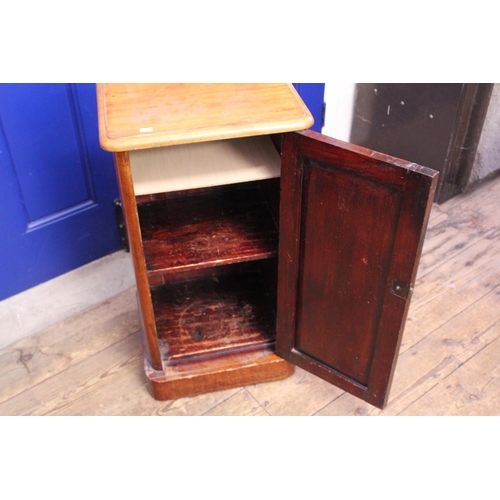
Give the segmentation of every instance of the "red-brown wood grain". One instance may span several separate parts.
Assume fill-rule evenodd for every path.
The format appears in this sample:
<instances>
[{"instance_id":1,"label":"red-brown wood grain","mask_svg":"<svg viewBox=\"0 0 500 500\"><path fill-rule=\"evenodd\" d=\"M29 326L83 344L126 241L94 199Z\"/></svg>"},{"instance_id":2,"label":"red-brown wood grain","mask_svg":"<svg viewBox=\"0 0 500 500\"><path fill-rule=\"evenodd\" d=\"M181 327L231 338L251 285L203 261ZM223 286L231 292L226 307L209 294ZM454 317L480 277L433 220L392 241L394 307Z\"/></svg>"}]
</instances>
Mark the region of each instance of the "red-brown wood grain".
<instances>
[{"instance_id":1,"label":"red-brown wood grain","mask_svg":"<svg viewBox=\"0 0 500 500\"><path fill-rule=\"evenodd\" d=\"M209 267L218 266L273 257L277 255L278 239L278 231L268 204L257 182L244 185L202 190L182 197L177 195L139 204L138 209L144 250L150 285L157 285L169 281L169 274Z\"/></svg>"},{"instance_id":2,"label":"red-brown wood grain","mask_svg":"<svg viewBox=\"0 0 500 500\"><path fill-rule=\"evenodd\" d=\"M294 373L295 367L274 353L274 348L264 346L259 349L228 353L223 356L209 357L199 360L166 366L164 372L153 371L145 359L145 371L149 388L153 396L159 400L169 400L198 395L214 391L218 391L279 380L289 377Z\"/></svg>"},{"instance_id":3,"label":"red-brown wood grain","mask_svg":"<svg viewBox=\"0 0 500 500\"><path fill-rule=\"evenodd\" d=\"M155 370L162 370L162 360L156 333L156 325L147 275L140 228L131 172L129 157L127 152L114 153L114 160L127 230L138 290L138 299L141 316L141 324L145 340L144 350L148 361Z\"/></svg>"},{"instance_id":4,"label":"red-brown wood grain","mask_svg":"<svg viewBox=\"0 0 500 500\"><path fill-rule=\"evenodd\" d=\"M385 405L409 302L409 291L413 284L437 177L434 171L397 159L322 136L313 132L286 134L283 147L279 285L277 352L286 359L378 406Z\"/></svg>"},{"instance_id":5,"label":"red-brown wood grain","mask_svg":"<svg viewBox=\"0 0 500 500\"><path fill-rule=\"evenodd\" d=\"M210 277L205 279L170 284L151 289L157 325L158 336L164 359L164 365L211 356L220 356L227 353L274 345L276 326L276 318L275 305L266 289L258 271L241 273L234 269L232 274Z\"/></svg>"}]
</instances>

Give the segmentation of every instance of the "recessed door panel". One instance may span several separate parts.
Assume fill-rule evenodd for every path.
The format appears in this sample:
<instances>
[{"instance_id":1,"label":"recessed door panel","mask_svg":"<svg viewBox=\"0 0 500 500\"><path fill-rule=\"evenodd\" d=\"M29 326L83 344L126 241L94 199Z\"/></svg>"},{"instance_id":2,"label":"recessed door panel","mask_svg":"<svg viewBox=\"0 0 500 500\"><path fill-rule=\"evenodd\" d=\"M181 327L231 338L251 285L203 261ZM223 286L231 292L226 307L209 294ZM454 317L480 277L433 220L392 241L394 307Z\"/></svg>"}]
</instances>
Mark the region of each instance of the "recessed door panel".
<instances>
[{"instance_id":1,"label":"recessed door panel","mask_svg":"<svg viewBox=\"0 0 500 500\"><path fill-rule=\"evenodd\" d=\"M362 177L337 169L325 168L321 163L306 161L304 167L303 212L301 220L302 252L298 284L298 311L296 341L296 349L329 366L335 366L337 370L362 384L367 385L372 359L374 344L382 311L383 284L387 281L401 199L397 190L373 182Z\"/></svg>"}]
</instances>

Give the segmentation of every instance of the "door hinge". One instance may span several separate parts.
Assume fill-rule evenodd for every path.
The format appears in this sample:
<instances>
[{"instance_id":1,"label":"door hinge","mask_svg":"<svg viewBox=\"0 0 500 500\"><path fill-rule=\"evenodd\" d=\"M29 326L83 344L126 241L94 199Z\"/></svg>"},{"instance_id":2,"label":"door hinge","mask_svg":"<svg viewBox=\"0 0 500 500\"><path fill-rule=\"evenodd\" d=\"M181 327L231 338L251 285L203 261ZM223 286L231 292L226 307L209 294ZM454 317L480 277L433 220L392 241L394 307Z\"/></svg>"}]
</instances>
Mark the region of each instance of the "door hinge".
<instances>
[{"instance_id":1,"label":"door hinge","mask_svg":"<svg viewBox=\"0 0 500 500\"><path fill-rule=\"evenodd\" d=\"M119 232L120 240L121 238L122 248L127 252L131 251L130 250L126 227L124 217L122 204L120 199L118 199L113 201L115 211L115 215Z\"/></svg>"},{"instance_id":2,"label":"door hinge","mask_svg":"<svg viewBox=\"0 0 500 500\"><path fill-rule=\"evenodd\" d=\"M397 279L394 279L390 289L391 293L403 299L408 300L413 292L413 288L408 284Z\"/></svg>"}]
</instances>

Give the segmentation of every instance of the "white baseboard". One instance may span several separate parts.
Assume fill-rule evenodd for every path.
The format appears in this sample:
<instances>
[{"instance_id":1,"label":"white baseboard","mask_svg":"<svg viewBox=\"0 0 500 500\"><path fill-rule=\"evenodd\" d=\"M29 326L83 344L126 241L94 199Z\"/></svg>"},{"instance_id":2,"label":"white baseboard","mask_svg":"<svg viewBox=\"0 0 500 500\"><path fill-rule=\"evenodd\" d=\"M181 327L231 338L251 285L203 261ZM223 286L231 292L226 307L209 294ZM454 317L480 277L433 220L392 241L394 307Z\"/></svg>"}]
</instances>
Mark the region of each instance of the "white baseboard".
<instances>
[{"instance_id":1,"label":"white baseboard","mask_svg":"<svg viewBox=\"0 0 500 500\"><path fill-rule=\"evenodd\" d=\"M120 251L93 262L0 302L0 349L5 347L19 340L33 335L57 323L82 312L102 302L135 285L132 261L129 253Z\"/></svg>"}]
</instances>

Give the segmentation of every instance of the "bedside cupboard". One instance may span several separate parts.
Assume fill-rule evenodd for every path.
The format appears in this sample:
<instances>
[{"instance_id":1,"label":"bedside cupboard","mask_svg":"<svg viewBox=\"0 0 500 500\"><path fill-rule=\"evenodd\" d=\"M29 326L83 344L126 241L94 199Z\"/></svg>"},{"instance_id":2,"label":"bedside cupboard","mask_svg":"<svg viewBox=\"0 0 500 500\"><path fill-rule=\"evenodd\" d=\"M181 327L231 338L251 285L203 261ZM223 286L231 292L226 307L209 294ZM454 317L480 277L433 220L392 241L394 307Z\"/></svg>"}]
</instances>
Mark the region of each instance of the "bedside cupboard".
<instances>
[{"instance_id":1,"label":"bedside cupboard","mask_svg":"<svg viewBox=\"0 0 500 500\"><path fill-rule=\"evenodd\" d=\"M174 399L218 390L282 379L292 374L295 364L380 408L385 405L399 349L437 179L433 170L309 131L311 115L291 84L98 84L97 89L101 147L113 152L136 278L143 335L145 372L152 394L156 399Z\"/></svg>"}]
</instances>

